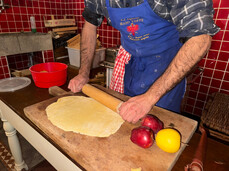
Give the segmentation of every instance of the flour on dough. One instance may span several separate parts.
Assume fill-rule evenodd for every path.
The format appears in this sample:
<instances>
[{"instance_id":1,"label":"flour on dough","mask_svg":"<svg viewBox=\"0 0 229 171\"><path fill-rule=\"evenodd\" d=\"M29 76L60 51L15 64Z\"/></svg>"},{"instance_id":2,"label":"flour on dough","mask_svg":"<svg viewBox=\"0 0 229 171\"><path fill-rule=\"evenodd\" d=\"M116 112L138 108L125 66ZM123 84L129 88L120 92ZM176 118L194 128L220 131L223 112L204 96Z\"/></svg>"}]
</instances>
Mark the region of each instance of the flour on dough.
<instances>
[{"instance_id":1,"label":"flour on dough","mask_svg":"<svg viewBox=\"0 0 229 171\"><path fill-rule=\"evenodd\" d=\"M66 131L71 131L82 134L90 136L103 137L107 137L116 132L120 128L124 121L120 115L93 99L88 97L80 96L67 96L65 97L59 98L57 102L51 104L46 108L46 112L49 120L56 126Z\"/></svg>"}]
</instances>

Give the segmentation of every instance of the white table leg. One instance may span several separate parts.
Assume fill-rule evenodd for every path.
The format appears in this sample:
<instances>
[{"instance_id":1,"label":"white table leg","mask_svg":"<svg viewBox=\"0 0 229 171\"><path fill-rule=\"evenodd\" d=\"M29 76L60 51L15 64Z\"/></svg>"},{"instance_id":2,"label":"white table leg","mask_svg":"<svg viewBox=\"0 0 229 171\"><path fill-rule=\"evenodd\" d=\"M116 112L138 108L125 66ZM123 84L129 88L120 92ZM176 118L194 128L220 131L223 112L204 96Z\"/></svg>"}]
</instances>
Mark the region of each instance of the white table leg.
<instances>
[{"instance_id":1,"label":"white table leg","mask_svg":"<svg viewBox=\"0 0 229 171\"><path fill-rule=\"evenodd\" d=\"M8 142L10 149L15 161L15 167L16 171L22 171L20 170L24 169L28 170L28 167L22 158L21 148L16 132L17 134L17 132L13 126L6 120L1 116L1 120L3 121L3 128L8 138Z\"/></svg>"}]
</instances>

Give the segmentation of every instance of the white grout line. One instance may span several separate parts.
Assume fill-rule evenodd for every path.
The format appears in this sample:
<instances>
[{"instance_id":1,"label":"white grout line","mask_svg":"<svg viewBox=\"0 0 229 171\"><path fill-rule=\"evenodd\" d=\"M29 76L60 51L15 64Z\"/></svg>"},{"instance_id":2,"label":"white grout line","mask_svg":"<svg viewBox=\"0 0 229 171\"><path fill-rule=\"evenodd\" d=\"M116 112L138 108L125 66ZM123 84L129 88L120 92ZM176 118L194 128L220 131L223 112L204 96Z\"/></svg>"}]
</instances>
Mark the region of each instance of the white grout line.
<instances>
[{"instance_id":1,"label":"white grout line","mask_svg":"<svg viewBox=\"0 0 229 171\"><path fill-rule=\"evenodd\" d=\"M197 92L197 97L200 92L200 85L202 84L200 84L202 80L203 76L200 76L200 83L198 83L198 88L196 92ZM205 68L207 63L209 53L209 51L206 55L203 68ZM192 112L193 115L194 113L194 111L196 107L197 99L196 97L193 107ZM209 87L208 85L208 89L206 95L210 94L209 93L210 87L212 86L210 86L212 81L212 77L211 76ZM219 19L218 18L219 12L219 10L216 10L217 8L218 9L217 7L216 9L215 8L216 15L215 20ZM218 6L220 7L221 4L221 0L220 1ZM214 71L215 67L214 67L212 76L214 75ZM207 100L206 102L207 98L204 103L205 106L207 102ZM221 41L220 48L221 50L222 43ZM220 52L219 50L217 57L218 60L218 56Z\"/></svg>"},{"instance_id":2,"label":"white grout line","mask_svg":"<svg viewBox=\"0 0 229 171\"><path fill-rule=\"evenodd\" d=\"M221 49L223 42L223 40L225 32L224 33L222 39L220 42L220 45L217 56L215 60L216 60L216 64L217 62L219 57L220 51L221 53ZM211 77L208 89L207 93L208 95L211 87L212 86L210 86L212 82L213 77ZM214 75L216 65L215 63L215 67L214 65L212 76ZM219 10L218 10L216 15L216 19L218 19ZM220 7L221 4L221 0L220 0L219 5ZM206 102L205 103L206 105Z\"/></svg>"},{"instance_id":3,"label":"white grout line","mask_svg":"<svg viewBox=\"0 0 229 171\"><path fill-rule=\"evenodd\" d=\"M226 73L226 68L228 67L229 59L228 59L225 69L223 76L223 78L221 79L224 80ZM226 29L228 24L229 19L229 15L228 14L227 20L225 26ZM223 34L222 40L224 40L225 35L226 31L224 31ZM221 82L219 89L220 90L221 90L223 82L222 80ZM221 48L220 47L220 49L221 49Z\"/></svg>"}]
</instances>

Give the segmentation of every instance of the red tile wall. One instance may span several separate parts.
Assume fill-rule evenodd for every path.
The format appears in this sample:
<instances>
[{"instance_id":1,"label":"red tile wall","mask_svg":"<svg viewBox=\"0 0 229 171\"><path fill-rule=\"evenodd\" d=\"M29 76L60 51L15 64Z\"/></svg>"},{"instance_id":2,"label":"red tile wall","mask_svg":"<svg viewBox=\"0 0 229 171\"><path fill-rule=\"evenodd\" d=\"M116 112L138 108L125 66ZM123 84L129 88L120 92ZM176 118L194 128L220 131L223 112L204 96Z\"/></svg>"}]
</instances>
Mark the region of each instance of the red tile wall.
<instances>
[{"instance_id":1,"label":"red tile wall","mask_svg":"<svg viewBox=\"0 0 229 171\"><path fill-rule=\"evenodd\" d=\"M120 45L120 35L119 31L118 31L112 27L107 25L107 23L106 18L100 27L99 26L97 32L99 36L99 39L104 47L111 47L115 46ZM74 14L76 18L78 29L78 30L80 34L84 23L84 20L82 16L82 13L84 9L84 0L69 0L67 12L67 14Z\"/></svg>"},{"instance_id":2,"label":"red tile wall","mask_svg":"<svg viewBox=\"0 0 229 171\"><path fill-rule=\"evenodd\" d=\"M10 77L8 64L7 60L5 56L0 56L0 79L9 78Z\"/></svg>"},{"instance_id":3,"label":"red tile wall","mask_svg":"<svg viewBox=\"0 0 229 171\"><path fill-rule=\"evenodd\" d=\"M221 29L219 33L213 37L212 45L208 54L202 59L198 65L202 71L197 70L190 76L191 82L187 87L187 92L184 99L184 103L182 106L183 111L191 114L200 116L209 96L210 95L215 92L220 92L229 94L229 22L229 0L213 0L213 3L215 11L214 19L216 23ZM43 16L48 17L52 14L61 19L65 15L74 15L76 19L79 33L81 32L84 21L81 14L82 14L84 7L84 0L65 0L67 1L59 0L32 0L4 0L10 4L11 8L4 11L0 15L0 32L17 32L22 30L27 31L31 31L30 26L29 17L33 15L36 20L37 30L40 32L46 32L49 30L43 26ZM105 48L120 45L120 33L107 24L105 19L102 24L98 29L99 38ZM54 54L51 52L43 52L43 58Z\"/></svg>"},{"instance_id":4,"label":"red tile wall","mask_svg":"<svg viewBox=\"0 0 229 171\"><path fill-rule=\"evenodd\" d=\"M183 107L183 111L192 114L196 115L201 116L204 107L210 95L215 92L219 92L229 94L229 64L228 66L229 60L229 0L213 0L213 4L215 11L214 19L216 24L221 28L221 31L213 37L212 44L208 54L199 62L199 67L203 69L202 73L197 70L192 75L191 79L198 77L192 84L188 85L184 103Z\"/></svg>"}]
</instances>

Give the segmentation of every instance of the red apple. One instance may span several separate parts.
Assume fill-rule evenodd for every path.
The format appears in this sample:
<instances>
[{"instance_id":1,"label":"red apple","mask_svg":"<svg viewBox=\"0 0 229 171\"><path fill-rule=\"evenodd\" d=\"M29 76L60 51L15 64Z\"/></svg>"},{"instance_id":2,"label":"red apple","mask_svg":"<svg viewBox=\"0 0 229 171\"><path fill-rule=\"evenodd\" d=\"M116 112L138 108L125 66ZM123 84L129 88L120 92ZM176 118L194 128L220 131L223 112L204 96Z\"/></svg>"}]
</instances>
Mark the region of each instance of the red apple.
<instances>
[{"instance_id":1,"label":"red apple","mask_svg":"<svg viewBox=\"0 0 229 171\"><path fill-rule=\"evenodd\" d=\"M150 128L143 126L139 126L141 127L135 128L133 129L131 133L131 138L130 136L131 141L139 146L144 148L148 148L151 147L154 141L154 134L152 130L150 130Z\"/></svg>"},{"instance_id":2,"label":"red apple","mask_svg":"<svg viewBox=\"0 0 229 171\"><path fill-rule=\"evenodd\" d=\"M160 130L164 128L164 125L162 121L155 116L150 114L147 114L146 117L143 118L141 122L141 125L144 126L149 127L154 133L155 134Z\"/></svg>"}]
</instances>

